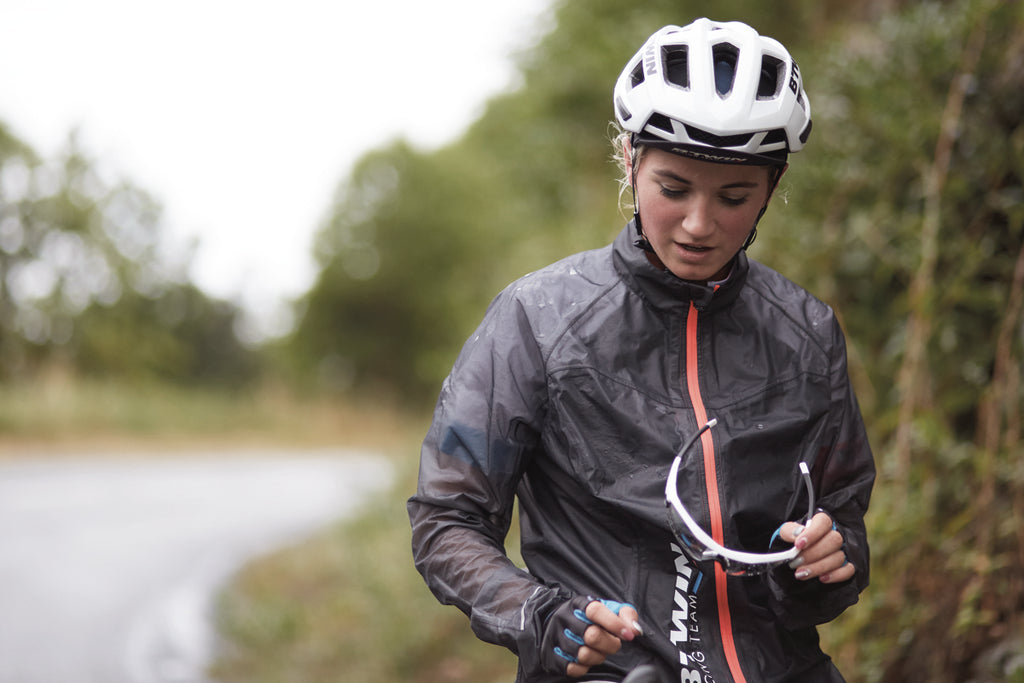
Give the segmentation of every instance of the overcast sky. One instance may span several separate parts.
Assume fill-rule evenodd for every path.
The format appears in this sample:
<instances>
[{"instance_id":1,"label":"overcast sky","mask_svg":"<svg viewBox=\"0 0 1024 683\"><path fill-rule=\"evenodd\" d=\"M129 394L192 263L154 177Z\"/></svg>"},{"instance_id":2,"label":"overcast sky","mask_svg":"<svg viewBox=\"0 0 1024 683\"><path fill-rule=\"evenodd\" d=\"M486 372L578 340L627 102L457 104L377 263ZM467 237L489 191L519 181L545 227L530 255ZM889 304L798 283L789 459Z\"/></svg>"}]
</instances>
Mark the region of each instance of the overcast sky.
<instances>
[{"instance_id":1,"label":"overcast sky","mask_svg":"<svg viewBox=\"0 0 1024 683\"><path fill-rule=\"evenodd\" d=\"M200 240L192 278L211 294L240 301L272 330L281 302L304 291L312 283L311 239L336 187L362 153L400 135L428 148L450 141L477 117L486 98L513 85L511 55L550 28L549 0L508 0L493 3L476 0L291 0L282 3L251 0L1 0L0 5L0 120L47 158L58 152L75 128L86 151L97 159L108 179L126 178L153 194L164 206L167 235L183 243L194 236Z\"/></svg>"}]
</instances>

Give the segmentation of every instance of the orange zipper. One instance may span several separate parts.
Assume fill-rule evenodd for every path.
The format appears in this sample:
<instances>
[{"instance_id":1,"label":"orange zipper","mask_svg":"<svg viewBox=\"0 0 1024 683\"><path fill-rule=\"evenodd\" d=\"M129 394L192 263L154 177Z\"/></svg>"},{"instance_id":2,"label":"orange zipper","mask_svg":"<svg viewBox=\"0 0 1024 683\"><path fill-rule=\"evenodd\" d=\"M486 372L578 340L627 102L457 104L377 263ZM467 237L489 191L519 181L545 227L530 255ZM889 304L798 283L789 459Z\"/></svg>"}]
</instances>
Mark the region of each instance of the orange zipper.
<instances>
[{"instance_id":1,"label":"orange zipper","mask_svg":"<svg viewBox=\"0 0 1024 683\"><path fill-rule=\"evenodd\" d=\"M700 390L698 370L698 310L691 301L686 326L686 376L688 393L693 405L698 426L704 425L708 419ZM740 666L732 628L727 589L727 576L719 564L715 563L715 585L720 628L725 656L735 683L747 683ZM702 435L703 460L710 514L711 536L717 543L724 545L724 529L717 477L714 440L710 429Z\"/></svg>"}]
</instances>

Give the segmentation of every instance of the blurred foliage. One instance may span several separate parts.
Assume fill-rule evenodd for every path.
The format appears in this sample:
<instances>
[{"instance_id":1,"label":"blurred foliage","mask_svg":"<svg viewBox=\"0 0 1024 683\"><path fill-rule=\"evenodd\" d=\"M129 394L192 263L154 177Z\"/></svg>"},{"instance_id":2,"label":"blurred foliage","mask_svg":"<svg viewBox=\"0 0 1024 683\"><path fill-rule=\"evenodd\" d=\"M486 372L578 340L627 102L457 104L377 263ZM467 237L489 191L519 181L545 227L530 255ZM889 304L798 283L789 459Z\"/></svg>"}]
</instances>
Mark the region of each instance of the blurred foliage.
<instances>
[{"instance_id":1,"label":"blurred foliage","mask_svg":"<svg viewBox=\"0 0 1024 683\"><path fill-rule=\"evenodd\" d=\"M740 18L784 42L802 65L816 125L807 150L796 157L751 254L806 286L835 307L848 334L851 368L880 468L870 519L874 563L873 584L859 605L826 629L823 637L853 681L1004 681L1020 658L1024 592L1024 462L1021 455L1021 361L1024 356L1024 24L1022 3L989 0L759 3L739 0L716 3L714 19ZM317 252L324 270L304 301L292 348L312 377L337 388L385 390L426 406L491 297L511 279L570 253L605 244L626 220L617 202L616 168L609 162L610 91L620 67L652 30L666 23L683 24L707 10L703 3L654 0L640 5L595 0L564 0L555 6L553 29L520 56L521 88L491 101L483 116L463 137L440 150L416 150L400 142L367 156L340 189L332 218L322 229Z\"/></svg>"},{"instance_id":2,"label":"blurred foliage","mask_svg":"<svg viewBox=\"0 0 1024 683\"><path fill-rule=\"evenodd\" d=\"M1024 245L1024 13L1020 3L976 2L924 3L867 25L852 26L822 51L806 82L815 108L815 130L806 155L787 177L793 201L764 231L763 257L835 305L849 335L852 369L881 470L870 517L875 570L873 587L830 635L846 668L869 680L1007 680L1009 672L982 663L994 643L1015 642L1019 657L1024 595L1024 465L1020 439L1022 396Z\"/></svg>"},{"instance_id":3,"label":"blurred foliage","mask_svg":"<svg viewBox=\"0 0 1024 683\"><path fill-rule=\"evenodd\" d=\"M175 262L162 241L161 209L149 195L128 183L109 183L81 149L73 133L57 159L44 160L0 124L0 379L26 381L55 365L74 369L78 374L144 381L157 380L183 384L243 386L255 379L259 370L255 351L243 345L234 331L241 312L232 304L211 299L188 281L183 258Z\"/></svg>"}]
</instances>

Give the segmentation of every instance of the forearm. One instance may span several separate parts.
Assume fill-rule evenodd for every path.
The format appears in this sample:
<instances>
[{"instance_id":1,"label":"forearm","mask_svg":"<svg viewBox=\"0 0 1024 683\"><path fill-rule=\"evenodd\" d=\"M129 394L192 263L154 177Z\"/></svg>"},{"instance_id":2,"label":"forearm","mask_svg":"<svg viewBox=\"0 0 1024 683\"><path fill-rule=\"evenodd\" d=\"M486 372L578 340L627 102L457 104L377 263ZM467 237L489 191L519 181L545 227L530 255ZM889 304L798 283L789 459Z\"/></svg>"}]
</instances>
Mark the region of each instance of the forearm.
<instances>
[{"instance_id":1,"label":"forearm","mask_svg":"<svg viewBox=\"0 0 1024 683\"><path fill-rule=\"evenodd\" d=\"M534 647L541 637L536 627L552 606L563 601L567 597L545 586L515 564L508 558L500 541L494 537L495 528L464 511L442 508L414 497L408 506L413 532L413 553L416 566L439 601L456 606L470 617L472 628L481 639L507 647L518 654L523 647Z\"/></svg>"}]
</instances>

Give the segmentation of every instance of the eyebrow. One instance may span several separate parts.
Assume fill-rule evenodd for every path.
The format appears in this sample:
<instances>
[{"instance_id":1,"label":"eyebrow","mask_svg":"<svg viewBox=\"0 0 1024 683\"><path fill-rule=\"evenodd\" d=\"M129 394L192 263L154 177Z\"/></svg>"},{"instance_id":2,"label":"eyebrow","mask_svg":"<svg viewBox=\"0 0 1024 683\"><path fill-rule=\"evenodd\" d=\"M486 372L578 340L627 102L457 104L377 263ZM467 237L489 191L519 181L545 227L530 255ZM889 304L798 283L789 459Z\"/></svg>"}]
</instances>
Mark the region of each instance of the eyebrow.
<instances>
[{"instance_id":1,"label":"eyebrow","mask_svg":"<svg viewBox=\"0 0 1024 683\"><path fill-rule=\"evenodd\" d=\"M693 185L692 181L666 169L657 169L652 171L655 175L688 185ZM739 181L721 186L719 189L753 189L759 187L759 183L752 181Z\"/></svg>"}]
</instances>

